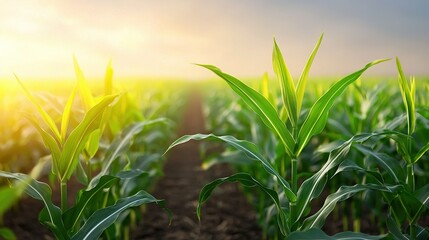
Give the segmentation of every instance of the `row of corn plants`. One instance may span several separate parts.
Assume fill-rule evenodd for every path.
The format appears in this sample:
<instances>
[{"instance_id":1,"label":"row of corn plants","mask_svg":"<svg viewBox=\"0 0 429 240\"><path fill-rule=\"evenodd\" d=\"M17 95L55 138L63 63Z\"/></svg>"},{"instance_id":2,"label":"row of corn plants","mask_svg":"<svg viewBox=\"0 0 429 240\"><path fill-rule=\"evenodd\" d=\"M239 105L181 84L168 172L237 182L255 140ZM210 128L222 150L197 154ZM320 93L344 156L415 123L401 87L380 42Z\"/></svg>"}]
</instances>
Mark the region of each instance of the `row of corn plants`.
<instances>
[{"instance_id":1,"label":"row of corn plants","mask_svg":"<svg viewBox=\"0 0 429 240\"><path fill-rule=\"evenodd\" d=\"M157 199L146 191L152 186L154 179L162 174L162 152L174 137L175 123L173 119L182 104L177 89L168 92L168 89L148 90L143 93L121 91L113 87L113 70L110 63L107 68L101 96L94 96L76 60L74 60L77 82L66 100L61 102L61 96L34 93L16 76L18 82L34 110L24 113L26 120L32 125L25 128L37 133L48 150L43 151L36 158L42 157L34 165L34 158L30 158L34 167L29 172L24 169L16 169L17 161L2 165L0 176L9 180L10 187L4 186L0 191L2 200L0 205L1 215L7 210L25 193L31 197L42 201L45 206L39 214L39 221L49 229L57 239L96 239L100 237L104 239L129 239L131 230L141 218L142 204L155 203L170 213L163 200ZM78 181L81 187L74 201L69 201L68 184ZM2 227L0 233L4 238L14 239L13 233ZM58 206L53 203L53 195L60 195ZM46 172L47 176L45 182L36 180ZM171 98L176 98L174 109L170 103ZM28 174L16 172L20 170ZM43 157L44 152L49 156Z\"/></svg>"},{"instance_id":2,"label":"row of corn plants","mask_svg":"<svg viewBox=\"0 0 429 240\"><path fill-rule=\"evenodd\" d=\"M214 134L199 134L183 136L174 142L170 148L191 140L213 139L227 144L225 151L218 155L206 157L202 166L208 167L219 162L228 162L235 165L238 172L231 176L214 180L202 189L197 210L198 218L203 203L208 200L214 189L221 184L228 182L239 182L249 190L250 200L255 204L265 236L269 238L308 239L428 239L427 215L429 204L429 177L427 172L429 161L426 153L429 149L428 132L429 128L428 83L405 78L399 59L396 59L399 86L390 82L371 83L369 88L365 86L361 76L364 72L387 59L370 62L361 69L335 82L329 86L325 83L313 83L307 87L307 80L311 66L322 40L322 35L311 54L298 81L293 80L278 46L274 40L273 57L273 68L279 83L277 88L272 86L267 76L254 88L211 65L201 65L223 79L239 98L226 94L224 90L208 93L205 110L208 128ZM332 218L342 223L343 229L329 237L323 230L326 220ZM363 217L377 227L377 235L371 235L361 232L361 221Z\"/></svg>"}]
</instances>

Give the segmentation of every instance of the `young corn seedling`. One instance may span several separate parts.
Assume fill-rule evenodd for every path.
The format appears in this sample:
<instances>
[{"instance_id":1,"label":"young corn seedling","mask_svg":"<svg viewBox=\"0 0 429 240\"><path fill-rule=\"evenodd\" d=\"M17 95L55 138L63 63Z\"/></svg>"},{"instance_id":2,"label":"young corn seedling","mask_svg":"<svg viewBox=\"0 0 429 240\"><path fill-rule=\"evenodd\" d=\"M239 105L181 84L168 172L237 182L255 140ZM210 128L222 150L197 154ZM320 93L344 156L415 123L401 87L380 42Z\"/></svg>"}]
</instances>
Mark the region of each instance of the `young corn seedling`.
<instances>
[{"instance_id":1,"label":"young corn seedling","mask_svg":"<svg viewBox=\"0 0 429 240\"><path fill-rule=\"evenodd\" d=\"M328 172L340 164L354 142L364 142L370 138L372 134L355 136L343 144L330 154L329 158L320 170L312 174L298 187L298 164L301 153L312 137L322 131L328 119L328 113L334 102L350 84L356 80L369 68L386 60L380 60L369 63L361 69L351 74L337 82L324 93L313 105L302 122L301 110L308 74L314 58L322 40L322 34L310 56L296 86L286 65L277 43L274 40L273 61L273 66L280 84L283 106L287 115L286 121L281 120L280 114L264 96L246 85L236 78L223 72L216 67L208 65L200 65L210 70L223 79L240 98L255 112L277 137L282 147L284 154L284 160L290 162L289 180L286 180L286 172L278 171L276 167L259 152L263 146L257 146L251 142L237 139L232 136L218 136L211 134L199 134L183 136L171 144L170 149L177 145L191 140L214 139L223 141L244 152L249 157L261 163L265 171L277 179L280 189L276 191L265 186L252 176L246 173L238 173L229 177L218 179L206 185L201 191L197 213L199 218L201 205L207 200L214 189L222 183L237 181L248 187L257 187L271 198L275 205L278 212L278 223L283 236L290 236L292 232L308 230L312 228L321 228L327 216L332 210L337 202L347 199L357 193L370 189L377 189L381 191L393 191L394 189L379 185L365 185L343 186L336 192L328 196L329 204L325 206L315 215L307 217L311 201L320 195L326 183ZM351 237L360 237L364 234L344 233L338 239L345 235ZM285 194L287 204L283 206L279 196ZM292 238L299 240L302 236Z\"/></svg>"}]
</instances>

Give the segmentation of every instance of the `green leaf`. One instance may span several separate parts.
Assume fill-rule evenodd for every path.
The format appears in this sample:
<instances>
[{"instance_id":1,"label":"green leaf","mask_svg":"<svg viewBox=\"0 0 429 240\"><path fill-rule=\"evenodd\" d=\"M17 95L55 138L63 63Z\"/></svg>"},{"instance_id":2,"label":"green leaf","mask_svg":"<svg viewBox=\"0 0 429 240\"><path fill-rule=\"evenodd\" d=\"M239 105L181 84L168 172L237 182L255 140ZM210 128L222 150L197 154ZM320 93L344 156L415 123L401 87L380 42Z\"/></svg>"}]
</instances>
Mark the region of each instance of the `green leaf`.
<instances>
[{"instance_id":1,"label":"green leaf","mask_svg":"<svg viewBox=\"0 0 429 240\"><path fill-rule=\"evenodd\" d=\"M65 140L67 136L68 126L72 109L73 102L75 98L76 88L78 87L74 87L74 88L65 106L62 117L61 126L61 137L62 141L61 142L65 141Z\"/></svg>"},{"instance_id":2,"label":"green leaf","mask_svg":"<svg viewBox=\"0 0 429 240\"><path fill-rule=\"evenodd\" d=\"M72 131L70 135L65 142L64 146L58 166L60 176L61 183L69 179L77 165L79 159L78 158L80 154L83 150L88 139L90 134L94 131L99 128L100 122L104 111L106 107L116 99L117 95L110 95L103 98L100 103L97 104L86 113L82 122Z\"/></svg>"},{"instance_id":3,"label":"green leaf","mask_svg":"<svg viewBox=\"0 0 429 240\"><path fill-rule=\"evenodd\" d=\"M298 147L295 155L299 156L301 152L310 140L312 136L316 135L322 131L328 119L328 115L329 111L333 104L336 98L342 94L347 87L349 85L359 78L367 69L377 64L388 60L386 59L382 59L370 63L360 70L356 72L351 74L337 82L315 102L313 106L312 106L308 115L300 129L298 136Z\"/></svg>"},{"instance_id":4,"label":"green leaf","mask_svg":"<svg viewBox=\"0 0 429 240\"><path fill-rule=\"evenodd\" d=\"M231 176L217 179L204 186L200 193L198 203L197 210L197 214L199 221L201 217L200 215L201 209L202 204L208 200L211 194L215 188L222 184L226 182L239 182L247 187L256 187L262 191L269 196L274 203L276 207L278 213L279 219L279 227L283 235L287 235L289 232L289 230L286 213L282 209L279 198L277 192L271 189L267 188L254 178L250 175L246 173L237 173Z\"/></svg>"},{"instance_id":5,"label":"green leaf","mask_svg":"<svg viewBox=\"0 0 429 240\"><path fill-rule=\"evenodd\" d=\"M99 148L99 144L102 133L101 129L97 129L91 133L88 139L87 144L85 148L86 152L89 156L91 158L93 158L97 152Z\"/></svg>"},{"instance_id":6,"label":"green leaf","mask_svg":"<svg viewBox=\"0 0 429 240\"><path fill-rule=\"evenodd\" d=\"M371 149L367 147L360 145L356 146L356 148L360 151L367 156L371 156L373 157L368 159L374 162L380 166L391 176L395 183L405 183L405 178L404 169L400 164L398 160L393 158L386 154L382 153L378 153Z\"/></svg>"},{"instance_id":7,"label":"green leaf","mask_svg":"<svg viewBox=\"0 0 429 240\"><path fill-rule=\"evenodd\" d=\"M222 72L221 70L216 67L209 65L199 65L206 68L207 68L226 81L229 85L243 100L262 120L280 139L285 148L285 149L289 156L293 156L293 150L295 146L295 142L291 134L288 130L283 122L279 117L276 110L274 108L263 96L237 79L232 76Z\"/></svg>"},{"instance_id":8,"label":"green leaf","mask_svg":"<svg viewBox=\"0 0 429 240\"><path fill-rule=\"evenodd\" d=\"M281 92L282 96L283 103L286 109L289 118L293 127L297 125L298 117L297 101L296 92L294 84L293 79L284 61L283 57L279 48L274 38L274 43L272 59L274 72L275 72L280 83Z\"/></svg>"},{"instance_id":9,"label":"green leaf","mask_svg":"<svg viewBox=\"0 0 429 240\"><path fill-rule=\"evenodd\" d=\"M393 193L399 189L403 189L401 185L393 186L389 186L389 187L381 185L373 184L366 184L362 185L358 184L351 186L341 186L338 191L334 193L329 195L325 200L324 204L315 214L311 216L306 219L301 227L301 230L307 230L313 228L320 228L324 225L325 221L328 216L336 206L337 202L346 200L351 197L357 193L367 190L373 190Z\"/></svg>"},{"instance_id":10,"label":"green leaf","mask_svg":"<svg viewBox=\"0 0 429 240\"><path fill-rule=\"evenodd\" d=\"M102 162L103 163L101 171L94 177L88 185L88 189L90 189L96 185L101 177L109 173L111 164L122 154L128 150L132 143L134 137L139 133L145 128L155 124L165 123L168 121L164 118L159 118L152 120L148 120L130 125L127 129L125 129L121 135L117 136L107 150Z\"/></svg>"},{"instance_id":11,"label":"green leaf","mask_svg":"<svg viewBox=\"0 0 429 240\"><path fill-rule=\"evenodd\" d=\"M284 190L286 195L291 202L295 202L297 197L296 196L291 189L287 181L271 166L270 162L265 159L261 154L258 149L256 145L250 142L243 140L239 140L231 136L217 136L213 134L196 134L194 135L186 135L181 137L172 143L166 151L167 152L172 148L180 144L182 144L191 140L197 140L212 139L224 141L233 147L244 152L249 158L254 159L260 162L263 166L266 171L273 176L275 176L282 186Z\"/></svg>"},{"instance_id":12,"label":"green leaf","mask_svg":"<svg viewBox=\"0 0 429 240\"><path fill-rule=\"evenodd\" d=\"M1 228L0 229L0 237L5 240L15 240L17 239L16 236L13 231L7 228L3 228L5 227Z\"/></svg>"},{"instance_id":13,"label":"green leaf","mask_svg":"<svg viewBox=\"0 0 429 240\"><path fill-rule=\"evenodd\" d=\"M41 136L44 143L46 147L50 150L52 158L52 171L54 174L59 176L58 165L61 155L61 151L58 144L52 135L51 135L41 128L36 121L33 116L26 116L29 121L30 119L30 121L39 133Z\"/></svg>"},{"instance_id":14,"label":"green leaf","mask_svg":"<svg viewBox=\"0 0 429 240\"><path fill-rule=\"evenodd\" d=\"M151 203L155 203L165 210L169 213L169 210L165 208L165 204L163 200L158 200L148 193L142 190L132 196L118 200L116 204L96 211L90 216L82 227L71 239L74 240L79 240L98 239L105 229L107 228L115 222L121 213L130 208L139 206L143 204Z\"/></svg>"},{"instance_id":15,"label":"green leaf","mask_svg":"<svg viewBox=\"0 0 429 240\"><path fill-rule=\"evenodd\" d=\"M95 102L90 90L87 82L79 65L75 56L73 56L73 59L76 76L78 85L79 92L86 111L89 111L95 104Z\"/></svg>"},{"instance_id":16,"label":"green leaf","mask_svg":"<svg viewBox=\"0 0 429 240\"><path fill-rule=\"evenodd\" d=\"M396 223L392 217L393 216L389 216L387 219L387 224L386 224L389 231L389 236L390 236L395 240L410 240L407 236L402 233L400 228Z\"/></svg>"},{"instance_id":17,"label":"green leaf","mask_svg":"<svg viewBox=\"0 0 429 240\"><path fill-rule=\"evenodd\" d=\"M294 232L287 237L287 240L351 240L349 239L358 240L363 240L382 239L386 236L384 235L376 236L364 234L365 233L349 232L342 232L337 234L333 236L329 236L320 229L314 228L308 230L300 232Z\"/></svg>"},{"instance_id":18,"label":"green leaf","mask_svg":"<svg viewBox=\"0 0 429 240\"><path fill-rule=\"evenodd\" d=\"M416 163L429 149L429 142L425 144L412 159L412 163Z\"/></svg>"},{"instance_id":19,"label":"green leaf","mask_svg":"<svg viewBox=\"0 0 429 240\"><path fill-rule=\"evenodd\" d=\"M309 72L314 59L323 38L323 34L322 34L319 39L309 58L303 71L300 77L298 82L296 92L297 104L297 108L298 118L301 111L302 104L304 96L305 89Z\"/></svg>"},{"instance_id":20,"label":"green leaf","mask_svg":"<svg viewBox=\"0 0 429 240\"><path fill-rule=\"evenodd\" d=\"M16 173L12 173L0 171L0 177L3 177L17 180L21 184L26 185L25 192L26 194L35 199L43 201L45 207L42 211L40 216L40 220L44 225L48 226L58 239L69 239L66 232L61 216L62 213L60 209L52 203L52 192L49 186L46 184L33 179L26 174ZM45 212L45 214L42 213Z\"/></svg>"},{"instance_id":21,"label":"green leaf","mask_svg":"<svg viewBox=\"0 0 429 240\"><path fill-rule=\"evenodd\" d=\"M4 216L4 214L19 198L21 196L22 190L15 188L11 188L7 186L0 188L0 216Z\"/></svg>"},{"instance_id":22,"label":"green leaf","mask_svg":"<svg viewBox=\"0 0 429 240\"><path fill-rule=\"evenodd\" d=\"M415 82L413 78L411 81L410 86L409 88L408 83L403 71L398 57L396 57L396 64L398 69L399 75L399 83L402 96L404 104L406 109L408 125L408 135L410 135L415 131L416 121L415 101Z\"/></svg>"},{"instance_id":23,"label":"green leaf","mask_svg":"<svg viewBox=\"0 0 429 240\"><path fill-rule=\"evenodd\" d=\"M44 121L53 133L55 139L59 144L61 141L61 136L57 127L54 121L38 102L32 95L30 92L16 75L15 74L16 79L23 89L26 95L36 108L38 112ZM38 124L40 128L42 127Z\"/></svg>"},{"instance_id":24,"label":"green leaf","mask_svg":"<svg viewBox=\"0 0 429 240\"><path fill-rule=\"evenodd\" d=\"M319 196L324 187L326 181L326 177L329 171L340 164L345 158L354 142L362 142L366 141L372 137L380 135L376 133L366 134L357 135L342 144L331 152L328 159L321 169L312 176L303 182L298 190L297 199L297 212L296 219L293 219L293 223L297 222L304 214L305 210L309 204L311 200Z\"/></svg>"},{"instance_id":25,"label":"green leaf","mask_svg":"<svg viewBox=\"0 0 429 240\"><path fill-rule=\"evenodd\" d=\"M64 222L67 227L72 230L75 228L76 224L83 220L82 218L86 208L90 207L91 203L100 192L103 193L104 189L109 188L119 181L119 178L113 177L114 176L104 175L95 187L88 191L84 191L80 197L79 197L78 201L75 206L67 210L63 215Z\"/></svg>"}]
</instances>

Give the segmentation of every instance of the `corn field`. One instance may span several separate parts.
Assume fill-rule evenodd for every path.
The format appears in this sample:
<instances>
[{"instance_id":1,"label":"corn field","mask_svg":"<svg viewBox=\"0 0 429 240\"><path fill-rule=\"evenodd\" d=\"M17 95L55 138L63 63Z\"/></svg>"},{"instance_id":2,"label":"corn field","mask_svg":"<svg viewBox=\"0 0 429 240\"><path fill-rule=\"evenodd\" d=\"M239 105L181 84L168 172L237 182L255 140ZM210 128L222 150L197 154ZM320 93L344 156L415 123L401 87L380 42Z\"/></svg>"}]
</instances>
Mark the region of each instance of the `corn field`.
<instances>
[{"instance_id":1,"label":"corn field","mask_svg":"<svg viewBox=\"0 0 429 240\"><path fill-rule=\"evenodd\" d=\"M216 79L196 83L182 82L129 82L120 84L113 77L113 66L108 64L103 84L96 85L87 80L76 58L73 62L77 80L71 85L58 89L36 86L16 75L17 93L1 92L0 165L0 215L11 212L19 202L29 197L44 203L37 220L57 239L131 239L132 233L150 212L145 205L152 204L162 209L169 220L162 223L167 226L173 221L176 209L168 207L174 199L159 199L153 192L155 184L161 179L169 176L163 172L163 167L173 149L192 140L198 140L201 160L200 167L206 171L222 163L233 169L231 174L205 182L196 201L195 211L199 220L207 217L202 211L221 185L236 181L255 212L262 239L429 239L429 137L429 82L427 78L409 77L399 58L372 61L342 78L313 80L310 70L323 39L322 34L310 55L299 78L293 78L284 60L280 46L273 40L272 63L275 76L264 75L258 80L243 81L211 65L194 66L216 74ZM205 132L178 136L182 112L186 105L191 89L196 89L201 95ZM369 69L375 68L387 61L395 61L397 74L388 78L369 78L364 73ZM2 225L0 235L6 239L17 239L12 229ZM76 193L69 193L72 187L77 189Z\"/></svg>"}]
</instances>

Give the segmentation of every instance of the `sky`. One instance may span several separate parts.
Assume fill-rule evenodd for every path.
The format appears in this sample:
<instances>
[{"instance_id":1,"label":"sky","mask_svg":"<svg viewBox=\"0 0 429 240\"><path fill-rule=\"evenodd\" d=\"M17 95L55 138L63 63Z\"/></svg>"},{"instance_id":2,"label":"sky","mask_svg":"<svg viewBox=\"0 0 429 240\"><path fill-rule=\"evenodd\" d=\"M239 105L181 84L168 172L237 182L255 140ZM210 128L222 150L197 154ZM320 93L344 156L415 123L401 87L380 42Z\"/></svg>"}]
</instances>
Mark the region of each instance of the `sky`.
<instances>
[{"instance_id":1,"label":"sky","mask_svg":"<svg viewBox=\"0 0 429 240\"><path fill-rule=\"evenodd\" d=\"M74 78L72 55L75 55L87 77L102 78L108 63L111 58L116 78L127 77L143 77L189 79L201 79L214 77L212 73L193 64L198 63L215 65L230 74L239 77L257 77L266 72L273 76L271 57L274 37L280 47L286 62L294 76L298 76L320 35L324 32L324 38L309 76L341 76L359 69L369 62L377 59L399 57L407 75L429 75L429 0L404 1L400 0L323 0L290 1L284 0L179 0L132 0L116 1L112 0L72 1L42 0L0 0L0 78L13 78L13 72L23 78ZM394 60L379 65L370 70L367 74L397 77Z\"/></svg>"}]
</instances>

